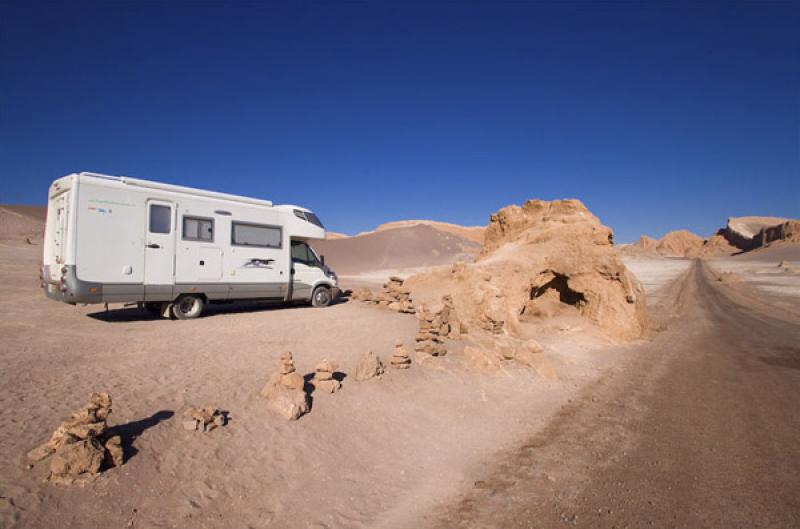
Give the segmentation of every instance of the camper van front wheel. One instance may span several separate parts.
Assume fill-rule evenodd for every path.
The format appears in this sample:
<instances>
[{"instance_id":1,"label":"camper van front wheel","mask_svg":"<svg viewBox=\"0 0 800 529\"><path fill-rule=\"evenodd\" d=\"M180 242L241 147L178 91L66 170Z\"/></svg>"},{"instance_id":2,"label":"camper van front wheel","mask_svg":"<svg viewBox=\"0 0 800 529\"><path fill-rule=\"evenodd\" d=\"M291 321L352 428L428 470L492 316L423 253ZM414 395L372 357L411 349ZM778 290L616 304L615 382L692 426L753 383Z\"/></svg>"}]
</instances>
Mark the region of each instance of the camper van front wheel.
<instances>
[{"instance_id":1,"label":"camper van front wheel","mask_svg":"<svg viewBox=\"0 0 800 529\"><path fill-rule=\"evenodd\" d=\"M331 302L332 298L331 291L328 287L324 286L318 286L314 291L312 297L312 306L317 307L323 307L328 306Z\"/></svg>"},{"instance_id":2,"label":"camper van front wheel","mask_svg":"<svg viewBox=\"0 0 800 529\"><path fill-rule=\"evenodd\" d=\"M191 295L181 295L173 304L172 310L176 318L181 320L188 319L192 319L197 317L202 313L204 306L204 300L201 296Z\"/></svg>"}]
</instances>

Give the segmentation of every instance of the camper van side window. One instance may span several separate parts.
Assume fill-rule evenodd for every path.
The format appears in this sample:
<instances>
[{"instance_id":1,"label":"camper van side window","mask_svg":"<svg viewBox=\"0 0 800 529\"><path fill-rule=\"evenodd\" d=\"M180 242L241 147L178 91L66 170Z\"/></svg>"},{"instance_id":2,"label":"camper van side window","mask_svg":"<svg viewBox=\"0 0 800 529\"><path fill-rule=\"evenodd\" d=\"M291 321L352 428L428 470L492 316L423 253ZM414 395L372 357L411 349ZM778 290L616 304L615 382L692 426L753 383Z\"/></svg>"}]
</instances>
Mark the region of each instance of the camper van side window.
<instances>
[{"instance_id":1,"label":"camper van side window","mask_svg":"<svg viewBox=\"0 0 800 529\"><path fill-rule=\"evenodd\" d=\"M260 225L240 222L232 222L232 245L247 246L270 248L281 248L282 234L281 227Z\"/></svg>"},{"instance_id":2,"label":"camper van side window","mask_svg":"<svg viewBox=\"0 0 800 529\"><path fill-rule=\"evenodd\" d=\"M149 233L168 234L171 232L171 208L167 206L152 204L150 206Z\"/></svg>"},{"instance_id":3,"label":"camper van side window","mask_svg":"<svg viewBox=\"0 0 800 529\"><path fill-rule=\"evenodd\" d=\"M198 241L213 241L214 237L213 230L213 219L184 216L183 219L183 240Z\"/></svg>"}]
</instances>

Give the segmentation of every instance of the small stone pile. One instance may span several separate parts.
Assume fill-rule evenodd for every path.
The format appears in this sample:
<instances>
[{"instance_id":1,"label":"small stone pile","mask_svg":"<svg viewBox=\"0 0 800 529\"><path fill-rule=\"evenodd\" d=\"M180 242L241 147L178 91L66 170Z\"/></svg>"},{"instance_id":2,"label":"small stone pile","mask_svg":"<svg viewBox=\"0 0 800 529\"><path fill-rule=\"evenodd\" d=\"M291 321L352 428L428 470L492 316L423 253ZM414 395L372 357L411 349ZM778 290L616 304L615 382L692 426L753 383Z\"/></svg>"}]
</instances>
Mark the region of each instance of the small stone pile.
<instances>
[{"instance_id":1,"label":"small stone pile","mask_svg":"<svg viewBox=\"0 0 800 529\"><path fill-rule=\"evenodd\" d=\"M336 370L337 366L326 359L320 362L315 368L315 373L311 383L314 385L315 389L330 393L334 393L341 388L341 382L333 377Z\"/></svg>"},{"instance_id":2,"label":"small stone pile","mask_svg":"<svg viewBox=\"0 0 800 529\"><path fill-rule=\"evenodd\" d=\"M185 419L183 422L183 427L185 430L194 431L209 432L218 427L223 427L226 423L226 416L216 408L212 406L207 406L202 408L190 408L184 412Z\"/></svg>"},{"instance_id":3,"label":"small stone pile","mask_svg":"<svg viewBox=\"0 0 800 529\"><path fill-rule=\"evenodd\" d=\"M417 314L419 321L419 330L416 336L415 350L435 356L443 356L448 352L444 343L444 338L458 339L461 334L461 324L456 315L451 296L447 295L442 298L442 308L438 312L426 311L422 306Z\"/></svg>"},{"instance_id":4,"label":"small stone pile","mask_svg":"<svg viewBox=\"0 0 800 529\"><path fill-rule=\"evenodd\" d=\"M106 393L92 393L86 406L75 412L55 430L48 442L30 451L27 456L33 462L41 461L51 456L49 481L60 483L84 482L96 476L102 469L123 464L124 456L121 439L118 435L108 435L107 419L111 411L111 397Z\"/></svg>"},{"instance_id":5,"label":"small stone pile","mask_svg":"<svg viewBox=\"0 0 800 529\"><path fill-rule=\"evenodd\" d=\"M303 376L297 373L291 352L287 352L281 355L279 372L272 376L260 394L267 399L269 409L289 420L296 420L301 416L309 411L309 400L304 388L305 384Z\"/></svg>"},{"instance_id":6,"label":"small stone pile","mask_svg":"<svg viewBox=\"0 0 800 529\"><path fill-rule=\"evenodd\" d=\"M376 304L397 312L414 314L416 312L411 298L411 291L408 287L404 286L404 279L393 275L383 286L382 290L376 294L367 289L363 289L353 292L352 299Z\"/></svg>"},{"instance_id":7,"label":"small stone pile","mask_svg":"<svg viewBox=\"0 0 800 529\"><path fill-rule=\"evenodd\" d=\"M357 381L364 381L373 378L382 376L385 370L384 366L380 358L370 351L359 361L355 369L354 376Z\"/></svg>"},{"instance_id":8,"label":"small stone pile","mask_svg":"<svg viewBox=\"0 0 800 529\"><path fill-rule=\"evenodd\" d=\"M398 369L409 369L411 362L411 360L404 346L402 341L398 340L395 345L394 351L392 356L390 362L391 367Z\"/></svg>"}]
</instances>

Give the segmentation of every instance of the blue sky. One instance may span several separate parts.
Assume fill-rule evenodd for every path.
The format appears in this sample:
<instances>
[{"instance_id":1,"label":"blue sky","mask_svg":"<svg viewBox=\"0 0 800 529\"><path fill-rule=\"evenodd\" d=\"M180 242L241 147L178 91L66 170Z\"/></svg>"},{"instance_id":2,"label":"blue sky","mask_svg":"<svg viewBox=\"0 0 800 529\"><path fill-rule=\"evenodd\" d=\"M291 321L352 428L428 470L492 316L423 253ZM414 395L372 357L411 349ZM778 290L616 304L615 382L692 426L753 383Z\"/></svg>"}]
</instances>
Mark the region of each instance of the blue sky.
<instances>
[{"instance_id":1,"label":"blue sky","mask_svg":"<svg viewBox=\"0 0 800 529\"><path fill-rule=\"evenodd\" d=\"M708 236L731 215L800 216L800 3L796 2L505 2L233 2L5 2L0 5L0 203L45 203L49 181L68 172L86 170L139 177L305 205L316 211L331 230L354 233L393 219L430 218L464 224L485 224L491 211L530 198L579 198L625 241L684 227Z\"/></svg>"}]
</instances>

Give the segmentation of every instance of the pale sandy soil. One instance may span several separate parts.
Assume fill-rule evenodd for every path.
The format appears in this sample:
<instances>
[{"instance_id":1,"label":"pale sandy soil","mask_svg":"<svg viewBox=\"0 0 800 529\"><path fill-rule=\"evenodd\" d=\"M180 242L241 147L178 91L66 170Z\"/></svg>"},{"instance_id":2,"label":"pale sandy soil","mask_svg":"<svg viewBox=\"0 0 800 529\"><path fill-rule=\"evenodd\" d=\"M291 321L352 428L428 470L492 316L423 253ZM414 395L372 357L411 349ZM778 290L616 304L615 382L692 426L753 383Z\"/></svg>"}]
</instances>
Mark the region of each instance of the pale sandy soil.
<instances>
[{"instance_id":1,"label":"pale sandy soil","mask_svg":"<svg viewBox=\"0 0 800 529\"><path fill-rule=\"evenodd\" d=\"M387 360L394 340L403 339L410 351L417 326L416 318L350 302L324 309L223 307L196 321L151 320L134 309L103 311L101 307L73 307L45 299L38 286L39 248L19 243L0 243L0 282L5 296L0 312L0 527L242 527L307 528L409 527L408 522L462 490L492 455L536 433L580 389L616 365L631 349L606 345L575 327L541 339L558 379L549 381L526 368L510 365L502 372L478 372L463 363L456 343L447 358L418 360L409 371L391 371L382 379L359 383L348 376L340 393L314 396L312 413L292 423L270 414L258 393L276 368L281 351L293 351L299 371L307 374L322 357L338 362L345 375L369 349ZM84 487L45 484L46 462L28 470L24 453L44 441L69 412L82 405L91 391L109 391L115 400L111 421L127 439L129 460ZM230 411L230 425L207 435L180 430L180 417L186 407L208 404Z\"/></svg>"},{"instance_id":2,"label":"pale sandy soil","mask_svg":"<svg viewBox=\"0 0 800 529\"><path fill-rule=\"evenodd\" d=\"M676 279L682 274L688 270L692 262L690 259L640 256L628 256L622 255L621 258L625 265L643 284L650 305L661 302L668 293L661 288L666 284Z\"/></svg>"},{"instance_id":3,"label":"pale sandy soil","mask_svg":"<svg viewBox=\"0 0 800 529\"><path fill-rule=\"evenodd\" d=\"M749 283L758 289L774 295L786 302L795 302L800 296L800 245L788 243L775 243L769 247L733 256L714 259L708 262L716 273L731 272L740 280ZM779 267L780 262L787 263L787 268Z\"/></svg>"}]
</instances>

